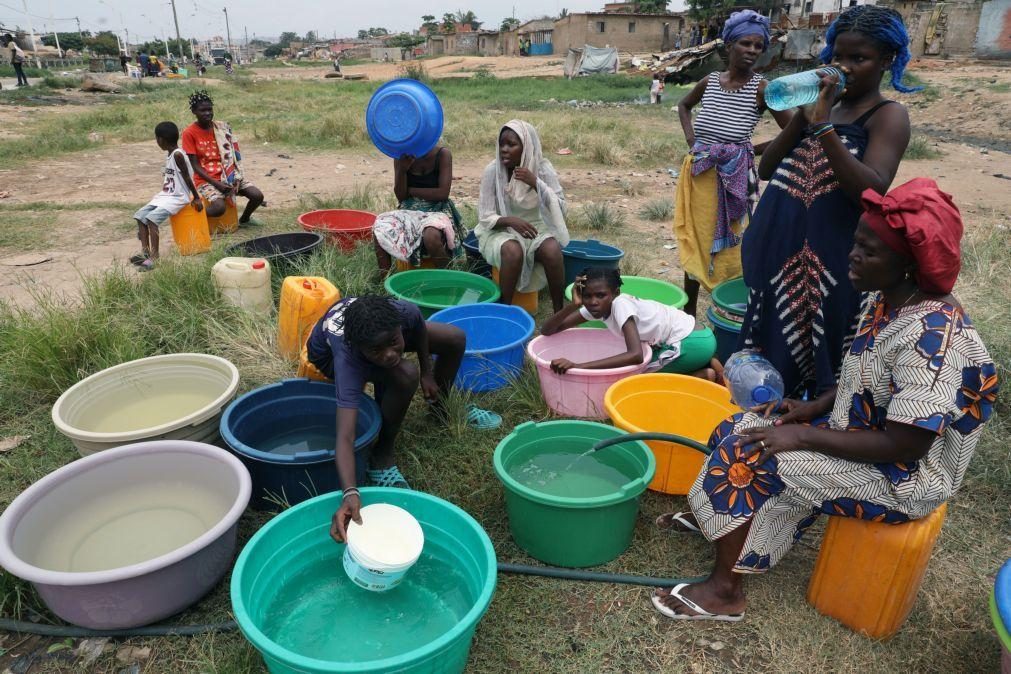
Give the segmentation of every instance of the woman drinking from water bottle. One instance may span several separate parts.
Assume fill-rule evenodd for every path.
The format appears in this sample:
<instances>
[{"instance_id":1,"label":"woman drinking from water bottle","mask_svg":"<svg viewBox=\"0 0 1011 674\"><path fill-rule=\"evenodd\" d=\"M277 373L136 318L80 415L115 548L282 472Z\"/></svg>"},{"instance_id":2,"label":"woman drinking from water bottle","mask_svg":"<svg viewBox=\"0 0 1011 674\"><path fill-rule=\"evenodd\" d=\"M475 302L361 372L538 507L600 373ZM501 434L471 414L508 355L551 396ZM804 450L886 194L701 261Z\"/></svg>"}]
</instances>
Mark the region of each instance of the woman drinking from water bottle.
<instances>
[{"instance_id":1,"label":"woman drinking from water bottle","mask_svg":"<svg viewBox=\"0 0 1011 674\"><path fill-rule=\"evenodd\" d=\"M911 134L906 107L885 98L879 90L883 74L890 71L892 86L902 92L912 91L901 83L903 71L910 58L907 33L898 12L881 6L861 5L846 11L829 27L821 60L843 72L846 85L840 90L840 77L824 71L818 101L798 112L762 155L758 174L769 182L744 237L742 251L744 279L751 292L738 346L758 348L783 376L787 396L813 398L835 385L846 346L852 340L860 315L861 293L846 281L847 258L861 211L860 196L867 188L884 195L892 182Z\"/></svg>"},{"instance_id":2,"label":"woman drinking from water bottle","mask_svg":"<svg viewBox=\"0 0 1011 674\"><path fill-rule=\"evenodd\" d=\"M764 91L768 81L754 71L755 63L769 45L769 20L751 9L733 13L724 25L723 36L729 54L729 69L724 72L714 72L700 82L678 104L679 117L690 152L684 159L677 187L674 227L689 300L684 310L694 317L700 284L710 290L719 283L741 275L740 237L758 195L758 179L754 161L755 149L751 142L753 131L765 109ZM790 120L790 112L773 112L781 128ZM691 110L700 103L702 109L692 122Z\"/></svg>"}]
</instances>

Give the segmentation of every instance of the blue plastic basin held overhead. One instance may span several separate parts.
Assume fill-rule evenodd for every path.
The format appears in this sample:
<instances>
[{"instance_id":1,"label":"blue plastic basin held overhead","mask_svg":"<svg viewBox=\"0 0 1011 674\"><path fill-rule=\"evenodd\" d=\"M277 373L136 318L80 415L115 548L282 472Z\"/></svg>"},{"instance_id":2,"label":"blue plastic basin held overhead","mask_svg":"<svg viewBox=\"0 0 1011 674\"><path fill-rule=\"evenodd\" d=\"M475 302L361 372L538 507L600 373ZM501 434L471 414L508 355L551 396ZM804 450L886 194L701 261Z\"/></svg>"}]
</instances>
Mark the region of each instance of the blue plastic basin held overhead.
<instances>
[{"instance_id":1,"label":"blue plastic basin held overhead","mask_svg":"<svg viewBox=\"0 0 1011 674\"><path fill-rule=\"evenodd\" d=\"M381 86L372 96L366 110L366 125L370 138L378 149L391 158L399 158L405 155L423 156L435 147L441 137L444 119L442 106L434 92L424 84L412 79L395 79Z\"/></svg>"}]
</instances>

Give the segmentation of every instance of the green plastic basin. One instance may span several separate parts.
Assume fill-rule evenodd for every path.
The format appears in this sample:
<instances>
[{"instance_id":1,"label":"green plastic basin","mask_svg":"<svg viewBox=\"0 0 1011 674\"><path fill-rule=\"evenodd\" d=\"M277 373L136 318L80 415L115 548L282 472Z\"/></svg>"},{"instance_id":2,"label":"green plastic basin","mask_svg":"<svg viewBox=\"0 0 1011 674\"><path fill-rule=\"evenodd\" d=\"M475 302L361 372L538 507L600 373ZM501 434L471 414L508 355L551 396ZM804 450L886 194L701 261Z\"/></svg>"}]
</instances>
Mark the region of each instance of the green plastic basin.
<instances>
[{"instance_id":1,"label":"green plastic basin","mask_svg":"<svg viewBox=\"0 0 1011 674\"><path fill-rule=\"evenodd\" d=\"M652 278L636 276L622 276L621 292L640 299L649 299L680 309L688 303L688 296L680 287L668 282ZM604 324L599 321L589 321L580 327L603 328ZM567 300L572 300L572 283L565 288L565 296Z\"/></svg>"},{"instance_id":2,"label":"green plastic basin","mask_svg":"<svg viewBox=\"0 0 1011 674\"><path fill-rule=\"evenodd\" d=\"M714 304L728 313L742 316L746 313L749 291L742 278L738 277L719 284L713 288L711 295Z\"/></svg>"},{"instance_id":3,"label":"green plastic basin","mask_svg":"<svg viewBox=\"0 0 1011 674\"><path fill-rule=\"evenodd\" d=\"M497 285L489 279L472 273L452 270L430 269L416 269L397 273L388 277L384 284L387 291L396 298L412 302L420 308L423 315L427 318L437 311L450 307L467 304L494 302L500 298L500 291Z\"/></svg>"},{"instance_id":4,"label":"green plastic basin","mask_svg":"<svg viewBox=\"0 0 1011 674\"><path fill-rule=\"evenodd\" d=\"M406 509L420 522L425 538L423 554L398 587L383 593L374 593L354 585L347 577L341 560L346 546L337 544L328 536L332 516L341 503L341 493L325 494L302 503L273 518L251 538L239 556L232 575L230 590L233 612L243 634L261 654L270 672L275 674L351 672L398 673L463 672L476 625L487 610L495 588L497 570L495 553L487 534L469 514L442 499L416 491L388 488L361 488L362 504L387 503Z\"/></svg>"},{"instance_id":5,"label":"green plastic basin","mask_svg":"<svg viewBox=\"0 0 1011 674\"><path fill-rule=\"evenodd\" d=\"M619 429L600 423L570 420L560 420L540 423L528 422L517 427L497 445L493 458L496 475L503 484L510 529L515 542L531 556L548 564L576 568L603 564L622 554L630 544L641 496L653 478L656 468L654 455L642 441L632 441L600 450L593 456L599 461L622 472L629 481L609 495L589 497L567 497L551 495L522 484L511 476L510 470L538 455L570 452L575 458L601 440L627 434Z\"/></svg>"}]
</instances>

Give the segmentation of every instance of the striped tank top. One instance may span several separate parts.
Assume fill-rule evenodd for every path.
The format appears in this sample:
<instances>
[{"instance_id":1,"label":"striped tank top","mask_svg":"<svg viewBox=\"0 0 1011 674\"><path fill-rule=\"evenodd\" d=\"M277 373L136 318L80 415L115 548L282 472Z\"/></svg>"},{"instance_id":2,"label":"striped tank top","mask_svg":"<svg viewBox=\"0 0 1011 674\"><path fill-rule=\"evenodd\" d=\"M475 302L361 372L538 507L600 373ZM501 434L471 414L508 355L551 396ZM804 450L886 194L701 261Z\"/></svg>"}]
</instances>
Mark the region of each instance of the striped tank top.
<instances>
[{"instance_id":1,"label":"striped tank top","mask_svg":"<svg viewBox=\"0 0 1011 674\"><path fill-rule=\"evenodd\" d=\"M757 92L763 77L757 73L742 87L735 91L725 91L720 84L720 72L713 72L708 76L705 90L701 102L701 109L695 118L693 126L697 142L705 144L738 144L750 142L755 128L761 116L758 106Z\"/></svg>"}]
</instances>

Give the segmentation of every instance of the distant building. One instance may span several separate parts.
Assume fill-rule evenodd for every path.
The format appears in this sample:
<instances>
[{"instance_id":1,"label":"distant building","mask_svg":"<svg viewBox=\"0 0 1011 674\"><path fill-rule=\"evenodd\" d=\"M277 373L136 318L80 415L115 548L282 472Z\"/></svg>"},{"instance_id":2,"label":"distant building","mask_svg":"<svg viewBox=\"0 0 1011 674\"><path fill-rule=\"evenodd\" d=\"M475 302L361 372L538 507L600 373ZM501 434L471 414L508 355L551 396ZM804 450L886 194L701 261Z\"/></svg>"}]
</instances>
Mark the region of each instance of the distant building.
<instances>
[{"instance_id":1,"label":"distant building","mask_svg":"<svg viewBox=\"0 0 1011 674\"><path fill-rule=\"evenodd\" d=\"M553 35L556 22L552 19L537 19L521 24L516 31L519 39L530 42L529 55L549 55L553 53Z\"/></svg>"},{"instance_id":2,"label":"distant building","mask_svg":"<svg viewBox=\"0 0 1011 674\"><path fill-rule=\"evenodd\" d=\"M479 32L474 30L469 23L464 24L456 23L452 31L429 34L426 43L427 54L434 56L443 55L478 55L479 51Z\"/></svg>"},{"instance_id":3,"label":"distant building","mask_svg":"<svg viewBox=\"0 0 1011 674\"><path fill-rule=\"evenodd\" d=\"M613 47L621 51L632 53L646 53L672 50L680 33L686 33L690 26L687 14L660 14L622 13L604 11L591 13L573 13L554 22L553 41L555 53L563 54L570 48L581 48L587 44L596 47Z\"/></svg>"},{"instance_id":4,"label":"distant building","mask_svg":"<svg viewBox=\"0 0 1011 674\"><path fill-rule=\"evenodd\" d=\"M502 54L501 35L500 31L486 30L478 30L478 53L483 56L497 56Z\"/></svg>"}]
</instances>

